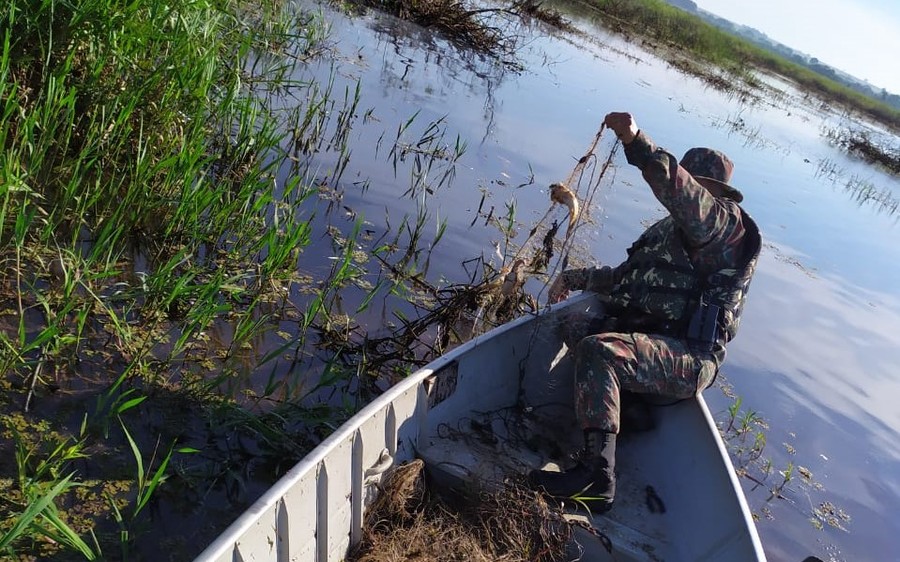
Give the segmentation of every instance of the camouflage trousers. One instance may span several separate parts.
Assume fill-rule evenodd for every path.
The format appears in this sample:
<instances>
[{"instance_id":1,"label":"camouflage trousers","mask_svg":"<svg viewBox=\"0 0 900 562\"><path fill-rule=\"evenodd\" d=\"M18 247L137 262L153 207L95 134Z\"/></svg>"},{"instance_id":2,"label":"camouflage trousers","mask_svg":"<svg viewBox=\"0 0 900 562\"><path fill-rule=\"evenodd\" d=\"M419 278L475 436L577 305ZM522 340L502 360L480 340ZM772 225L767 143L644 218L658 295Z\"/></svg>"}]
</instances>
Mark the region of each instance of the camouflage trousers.
<instances>
[{"instance_id":1,"label":"camouflage trousers","mask_svg":"<svg viewBox=\"0 0 900 562\"><path fill-rule=\"evenodd\" d=\"M608 332L581 338L575 349L575 403L577 420L583 429L600 429L604 431L618 433L620 418L620 392L625 391L669 399L683 399L696 395L713 382L718 364L713 354L693 351L684 340L652 334Z\"/></svg>"}]
</instances>

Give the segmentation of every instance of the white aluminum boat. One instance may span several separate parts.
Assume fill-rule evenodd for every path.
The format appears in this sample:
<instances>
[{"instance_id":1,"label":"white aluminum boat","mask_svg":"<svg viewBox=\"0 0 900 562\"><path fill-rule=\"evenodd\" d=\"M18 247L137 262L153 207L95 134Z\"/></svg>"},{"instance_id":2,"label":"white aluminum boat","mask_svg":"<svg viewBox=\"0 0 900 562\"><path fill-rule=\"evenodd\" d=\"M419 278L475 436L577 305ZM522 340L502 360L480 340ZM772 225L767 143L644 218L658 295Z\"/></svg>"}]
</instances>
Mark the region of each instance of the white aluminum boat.
<instances>
[{"instance_id":1,"label":"white aluminum boat","mask_svg":"<svg viewBox=\"0 0 900 562\"><path fill-rule=\"evenodd\" d=\"M425 460L426 469L439 480L476 481L484 485L500 484L507 476L545 465L578 445L581 433L572 417L572 363L561 333L578 315L597 314L601 306L594 295L583 294L549 308L539 315L520 318L469 341L417 371L360 411L278 481L195 560L205 562L269 561L340 562L361 536L365 514L388 467L419 457ZM617 453L617 496L613 509L602 515L579 515L597 531L577 530L575 539L580 561L748 562L766 560L759 537L725 447L702 397L655 409L656 427L650 431L620 435ZM609 537L611 554L598 536Z\"/></svg>"}]
</instances>

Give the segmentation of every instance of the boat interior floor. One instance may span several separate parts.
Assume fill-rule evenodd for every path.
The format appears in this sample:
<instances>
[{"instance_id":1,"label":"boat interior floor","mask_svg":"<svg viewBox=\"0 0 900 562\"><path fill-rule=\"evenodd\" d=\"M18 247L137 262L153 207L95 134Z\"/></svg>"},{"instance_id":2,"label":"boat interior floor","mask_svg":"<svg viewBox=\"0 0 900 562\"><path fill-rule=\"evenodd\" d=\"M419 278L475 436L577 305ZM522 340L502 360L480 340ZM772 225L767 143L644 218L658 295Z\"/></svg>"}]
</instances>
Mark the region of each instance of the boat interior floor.
<instances>
[{"instance_id":1,"label":"boat interior floor","mask_svg":"<svg viewBox=\"0 0 900 562\"><path fill-rule=\"evenodd\" d=\"M455 426L439 425L436 433L420 445L419 456L424 460L430 484L440 490L496 490L503 486L523 483L525 474L534 469L564 470L576 462L577 453L582 446L582 434L573 417L571 404L524 407L514 406L490 412L481 412L458 420ZM643 431L620 433L617 445L617 492L613 508L604 514L592 514L579 502L570 500L562 502L567 518L579 520L583 525L576 525L571 560L598 561L658 561L666 559L670 537L666 536L666 507L661 485L654 481L660 477L659 467L647 462L652 457L647 453L653 446L655 430L642 427Z\"/></svg>"}]
</instances>

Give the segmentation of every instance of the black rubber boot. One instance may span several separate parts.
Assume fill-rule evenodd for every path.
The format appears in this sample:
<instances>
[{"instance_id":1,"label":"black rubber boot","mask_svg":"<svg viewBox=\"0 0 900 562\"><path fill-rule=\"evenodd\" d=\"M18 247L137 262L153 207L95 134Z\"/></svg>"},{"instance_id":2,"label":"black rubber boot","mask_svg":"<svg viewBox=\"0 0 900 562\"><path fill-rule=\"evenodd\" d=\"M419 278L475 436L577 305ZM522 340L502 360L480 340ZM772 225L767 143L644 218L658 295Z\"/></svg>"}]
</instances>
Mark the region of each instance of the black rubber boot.
<instances>
[{"instance_id":1,"label":"black rubber boot","mask_svg":"<svg viewBox=\"0 0 900 562\"><path fill-rule=\"evenodd\" d=\"M584 431L585 447L581 460L575 467L563 472L535 470L529 474L529 483L536 489L543 490L547 495L559 498L567 498L576 497L588 504L592 511L603 512L611 508L615 494L615 452L616 434L593 429L589 429Z\"/></svg>"}]
</instances>

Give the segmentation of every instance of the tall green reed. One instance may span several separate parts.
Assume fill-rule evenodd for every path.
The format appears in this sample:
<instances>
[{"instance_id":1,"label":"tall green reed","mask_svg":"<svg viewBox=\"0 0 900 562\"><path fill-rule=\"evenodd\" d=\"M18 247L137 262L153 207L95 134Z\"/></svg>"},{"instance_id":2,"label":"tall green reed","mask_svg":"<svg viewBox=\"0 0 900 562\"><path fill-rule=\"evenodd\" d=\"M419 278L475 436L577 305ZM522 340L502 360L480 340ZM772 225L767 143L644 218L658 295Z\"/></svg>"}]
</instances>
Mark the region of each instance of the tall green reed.
<instances>
[{"instance_id":1,"label":"tall green reed","mask_svg":"<svg viewBox=\"0 0 900 562\"><path fill-rule=\"evenodd\" d=\"M244 27L245 7L233 2L178 2L168 5L121 4L99 0L76 3L65 26L72 49L56 50L41 29L55 29L57 3L49 0L30 11L13 2L4 15L8 23L2 60L0 92L15 93L29 87L38 91L37 102L6 95L1 132L6 145L0 235L6 232L14 215L16 253L39 254L42 246L59 245L84 255L84 268L108 279L121 275L136 251L146 263L139 286L94 286L93 295L106 302L122 303L124 295L139 307L130 309L147 317L159 312L188 318L187 332L202 330L206 319L230 311L228 304L197 304L193 314L171 314L198 295L213 299L224 286L262 288L263 280L283 273L298 249L309 242L306 222L296 216L297 200L282 205L270 181L277 159L266 153L280 151L281 130L263 101L248 90L250 74L260 59L255 49L297 39L290 23L287 11L272 19L265 10L251 14L266 24L256 31ZM29 60L14 47L12 29L41 46L41 76L27 72ZM215 252L231 252L232 270L223 275L212 261ZM23 263L16 270L37 273L37 291L45 289L39 260ZM277 77L271 77L272 64L263 67L268 83L286 78L292 58L283 59ZM11 181L20 169L30 170L26 180ZM260 274L248 273L253 262L263 260ZM265 229L275 216L276 225ZM290 214L290 221L277 219Z\"/></svg>"},{"instance_id":2,"label":"tall green reed","mask_svg":"<svg viewBox=\"0 0 900 562\"><path fill-rule=\"evenodd\" d=\"M0 377L24 379L27 401L46 398L55 379L88 375L81 384L102 388L89 425L104 430L87 434L84 439L109 439L110 421L146 402L140 388L177 382L216 321L237 321L232 349L273 328L269 317L256 308L283 294L281 283L294 283L298 254L309 241L309 225L302 206L309 191L297 178L280 187L274 180L283 151L285 117L274 110L270 94L290 82L293 64L314 52L325 35L321 19L305 15L284 2L253 3L229 0L122 2L115 0L12 0L0 8L0 266L13 282L0 291L0 310L14 311L13 329L0 332ZM141 469L141 455L129 433L124 431L138 465L136 516L163 479L170 451L154 474ZM42 518L56 497L78 481L70 475L46 497L33 496L24 513ZM57 543L85 552L74 540ZM212 367L219 368L229 360L227 355ZM342 118L348 128L352 111Z\"/></svg>"},{"instance_id":3,"label":"tall green reed","mask_svg":"<svg viewBox=\"0 0 900 562\"><path fill-rule=\"evenodd\" d=\"M15 490L7 490L7 505L4 509L10 517L10 526L0 537L0 553L14 554L21 550L18 545L35 540L60 544L78 552L89 561L98 558L99 547L96 553L60 514L57 502L78 486L71 468L71 462L88 457L85 452L85 425L82 423L81 434L77 440L59 435L49 430L48 423L38 423L36 436L23 434L28 430L29 421L18 415L4 419L2 433L11 435L15 449L15 462L17 474Z\"/></svg>"}]
</instances>

